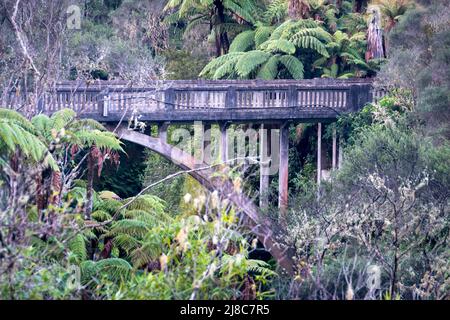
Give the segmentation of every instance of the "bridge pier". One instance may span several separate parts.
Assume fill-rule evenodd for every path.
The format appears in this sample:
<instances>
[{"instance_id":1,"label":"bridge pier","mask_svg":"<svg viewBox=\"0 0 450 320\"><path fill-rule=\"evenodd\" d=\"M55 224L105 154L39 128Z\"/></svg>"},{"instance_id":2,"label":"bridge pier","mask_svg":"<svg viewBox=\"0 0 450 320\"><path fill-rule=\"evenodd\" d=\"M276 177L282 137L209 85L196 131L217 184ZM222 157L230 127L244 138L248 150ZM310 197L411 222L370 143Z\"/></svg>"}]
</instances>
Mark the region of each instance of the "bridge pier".
<instances>
[{"instance_id":1,"label":"bridge pier","mask_svg":"<svg viewBox=\"0 0 450 320\"><path fill-rule=\"evenodd\" d=\"M337 169L337 135L336 128L334 125L332 135L332 169L335 170Z\"/></svg>"},{"instance_id":2,"label":"bridge pier","mask_svg":"<svg viewBox=\"0 0 450 320\"><path fill-rule=\"evenodd\" d=\"M319 187L322 179L322 123L319 122L317 128L317 184Z\"/></svg>"},{"instance_id":3,"label":"bridge pier","mask_svg":"<svg viewBox=\"0 0 450 320\"><path fill-rule=\"evenodd\" d=\"M228 160L229 149L228 142L227 130L228 128L228 123L224 122L220 123L219 122L220 138L220 147L219 145L220 158L221 162L226 163Z\"/></svg>"},{"instance_id":4,"label":"bridge pier","mask_svg":"<svg viewBox=\"0 0 450 320\"><path fill-rule=\"evenodd\" d=\"M271 128L267 125L262 124L260 127L260 177L259 202L260 208L265 209L268 207L269 201L268 197L269 191L269 182L271 151L271 144L270 140L271 132Z\"/></svg>"},{"instance_id":5,"label":"bridge pier","mask_svg":"<svg viewBox=\"0 0 450 320\"><path fill-rule=\"evenodd\" d=\"M203 145L202 143L203 162L209 165L212 163L211 151L211 125L210 123L207 123L203 124L203 132L202 137Z\"/></svg>"},{"instance_id":6,"label":"bridge pier","mask_svg":"<svg viewBox=\"0 0 450 320\"><path fill-rule=\"evenodd\" d=\"M168 128L170 124L169 122L162 122L157 124L158 128L158 133L157 133L159 140L160 138L162 142L166 143L168 142L167 135Z\"/></svg>"},{"instance_id":7,"label":"bridge pier","mask_svg":"<svg viewBox=\"0 0 450 320\"><path fill-rule=\"evenodd\" d=\"M279 208L282 215L286 214L288 206L288 198L289 194L288 187L288 167L289 145L289 123L285 121L280 127L280 142L279 165Z\"/></svg>"}]
</instances>

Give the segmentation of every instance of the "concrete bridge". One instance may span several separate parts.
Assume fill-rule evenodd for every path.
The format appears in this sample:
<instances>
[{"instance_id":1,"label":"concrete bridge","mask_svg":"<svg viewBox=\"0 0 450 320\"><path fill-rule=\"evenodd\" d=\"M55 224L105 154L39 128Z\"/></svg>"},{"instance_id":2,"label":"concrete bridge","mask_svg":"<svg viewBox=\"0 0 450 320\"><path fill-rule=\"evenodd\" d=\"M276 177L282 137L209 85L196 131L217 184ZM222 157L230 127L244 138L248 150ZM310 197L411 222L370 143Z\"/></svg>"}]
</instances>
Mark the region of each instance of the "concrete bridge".
<instances>
[{"instance_id":1,"label":"concrete bridge","mask_svg":"<svg viewBox=\"0 0 450 320\"><path fill-rule=\"evenodd\" d=\"M374 91L370 80L360 79L345 80L325 79L308 80L244 81L232 80L210 81L157 81L137 87L122 81L97 81L92 83L76 82L61 82L54 90L43 95L38 100L36 112L49 115L64 108L72 108L82 117L98 120L117 132L121 138L141 145L158 153L185 169L207 189L221 191L246 213L249 225L267 249L289 273L293 273L294 266L289 249L276 242L269 222L259 211L268 206L270 164L276 162L278 166L279 194L278 206L283 214L288 208L288 156L290 123L317 123L317 183L321 181L326 169L337 169L339 160L338 136L333 133L331 150L322 150L322 125L335 121L340 114L357 111L367 103L379 99L384 93ZM235 192L229 180L215 178L210 151L212 125L219 125L219 161L228 165L235 146L229 139L228 128L231 124L249 124L257 130L259 138L252 146L258 149L260 172L259 207L243 195ZM191 153L168 144L167 131L171 124L191 123L202 122L201 161ZM151 137L149 133L129 130L129 120L158 125L157 137ZM12 93L0 102L7 107L16 109L23 104L25 97ZM324 153L331 151L331 168L324 168L322 161Z\"/></svg>"}]
</instances>

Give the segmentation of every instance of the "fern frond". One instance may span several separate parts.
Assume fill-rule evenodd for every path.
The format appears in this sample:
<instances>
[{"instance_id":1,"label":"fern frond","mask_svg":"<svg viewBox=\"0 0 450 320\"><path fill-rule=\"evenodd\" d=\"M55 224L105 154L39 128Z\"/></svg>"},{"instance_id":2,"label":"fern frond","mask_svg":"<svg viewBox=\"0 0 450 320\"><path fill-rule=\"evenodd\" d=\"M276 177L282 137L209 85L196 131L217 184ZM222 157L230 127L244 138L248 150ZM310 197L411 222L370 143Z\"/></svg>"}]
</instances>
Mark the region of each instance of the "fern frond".
<instances>
[{"instance_id":1,"label":"fern frond","mask_svg":"<svg viewBox=\"0 0 450 320\"><path fill-rule=\"evenodd\" d=\"M76 258L78 263L82 263L81 262L86 260L87 258L87 253L85 237L81 234L77 234L69 243L69 247L70 251L74 254Z\"/></svg>"},{"instance_id":2,"label":"fern frond","mask_svg":"<svg viewBox=\"0 0 450 320\"><path fill-rule=\"evenodd\" d=\"M75 120L76 116L77 116L75 111L71 109L62 109L52 114L51 118L52 122L52 127L58 131L65 127L67 124Z\"/></svg>"},{"instance_id":3,"label":"fern frond","mask_svg":"<svg viewBox=\"0 0 450 320\"><path fill-rule=\"evenodd\" d=\"M111 258L102 260L96 262L95 267L98 274L102 275L106 275L110 280L114 281L118 281L127 279L131 276L132 267L126 260L118 258Z\"/></svg>"},{"instance_id":4,"label":"fern frond","mask_svg":"<svg viewBox=\"0 0 450 320\"><path fill-rule=\"evenodd\" d=\"M274 55L260 68L256 77L257 78L265 80L273 80L277 77L278 73L278 71L279 55Z\"/></svg>"},{"instance_id":5,"label":"fern frond","mask_svg":"<svg viewBox=\"0 0 450 320\"><path fill-rule=\"evenodd\" d=\"M26 156L36 162L43 160L45 164L49 166L54 170L58 170L58 167L53 157L47 152L47 148L44 144L34 133L34 132L27 129L32 123L24 123L23 120L18 120L10 118L0 118L0 148L7 151L8 153L15 152L17 148L22 151Z\"/></svg>"},{"instance_id":6,"label":"fern frond","mask_svg":"<svg viewBox=\"0 0 450 320\"><path fill-rule=\"evenodd\" d=\"M88 285L89 281L90 283L94 277L96 277L98 270L95 262L91 260L85 260L87 261L83 261L80 265L81 279L81 284L84 285Z\"/></svg>"},{"instance_id":7,"label":"fern frond","mask_svg":"<svg viewBox=\"0 0 450 320\"><path fill-rule=\"evenodd\" d=\"M129 219L124 219L115 222L112 226L110 232L106 236L115 236L120 234L124 234L139 238L143 238L149 231L151 226L146 223L142 221L135 220Z\"/></svg>"},{"instance_id":8,"label":"fern frond","mask_svg":"<svg viewBox=\"0 0 450 320\"><path fill-rule=\"evenodd\" d=\"M255 42L255 31L253 30L247 30L237 35L234 39L230 46L229 52L241 52L246 51L254 46Z\"/></svg>"},{"instance_id":9,"label":"fern frond","mask_svg":"<svg viewBox=\"0 0 450 320\"><path fill-rule=\"evenodd\" d=\"M122 202L118 200L114 199L110 199L106 200L106 199L102 201L95 201L94 204L94 210L103 210L107 212L112 215L113 213L114 215L121 206L122 208Z\"/></svg>"},{"instance_id":10,"label":"fern frond","mask_svg":"<svg viewBox=\"0 0 450 320\"><path fill-rule=\"evenodd\" d=\"M132 236L125 234L120 234L116 236L115 236L112 241L114 246L122 249L129 255L131 251L135 250L137 248L141 245L141 241L138 240Z\"/></svg>"},{"instance_id":11,"label":"fern frond","mask_svg":"<svg viewBox=\"0 0 450 320\"><path fill-rule=\"evenodd\" d=\"M156 260L160 257L162 253L162 249L161 245L159 241L146 241L142 246L135 250L131 254L131 260L135 268L139 268L151 262Z\"/></svg>"},{"instance_id":12,"label":"fern frond","mask_svg":"<svg viewBox=\"0 0 450 320\"><path fill-rule=\"evenodd\" d=\"M239 58L243 53L239 54L241 55L237 55L234 59L231 59L227 61L219 67L216 70L212 78L215 80L217 80L232 77L235 73L236 75L236 63L238 62Z\"/></svg>"},{"instance_id":13,"label":"fern frond","mask_svg":"<svg viewBox=\"0 0 450 320\"><path fill-rule=\"evenodd\" d=\"M291 75L293 79L303 79L304 77L304 66L302 62L300 60L293 56L289 55L284 55L279 58L280 62L285 66L287 70Z\"/></svg>"},{"instance_id":14,"label":"fern frond","mask_svg":"<svg viewBox=\"0 0 450 320\"><path fill-rule=\"evenodd\" d=\"M300 30L292 36L293 40L308 36L316 38L325 42L331 42L332 40L332 36L326 31L322 28L320 27L317 27L313 28L305 28Z\"/></svg>"},{"instance_id":15,"label":"fern frond","mask_svg":"<svg viewBox=\"0 0 450 320\"><path fill-rule=\"evenodd\" d=\"M122 147L122 143L117 137L114 133L105 131L95 130L86 130L82 129L75 132L76 142L82 147L91 147L94 145L100 149L105 149L117 151L123 151Z\"/></svg>"},{"instance_id":16,"label":"fern frond","mask_svg":"<svg viewBox=\"0 0 450 320\"><path fill-rule=\"evenodd\" d=\"M0 108L0 119L4 120L5 121L10 121L16 123L26 130L30 132L31 133L36 133L35 127L34 127L32 123L18 112L14 110L8 109Z\"/></svg>"},{"instance_id":17,"label":"fern frond","mask_svg":"<svg viewBox=\"0 0 450 320\"><path fill-rule=\"evenodd\" d=\"M93 212L91 216L92 218L93 219L99 222L102 222L110 220L112 217L110 214L105 211L101 210L97 210Z\"/></svg>"},{"instance_id":18,"label":"fern frond","mask_svg":"<svg viewBox=\"0 0 450 320\"><path fill-rule=\"evenodd\" d=\"M267 41L270 37L274 29L274 27L264 26L259 26L255 31L255 35L254 42L257 49L262 43L263 43Z\"/></svg>"},{"instance_id":19,"label":"fern frond","mask_svg":"<svg viewBox=\"0 0 450 320\"><path fill-rule=\"evenodd\" d=\"M270 269L270 265L266 262L261 260L253 259L248 259L247 258L246 263L247 272L253 272L259 274L264 274L267 276L277 276L276 272Z\"/></svg>"},{"instance_id":20,"label":"fern frond","mask_svg":"<svg viewBox=\"0 0 450 320\"><path fill-rule=\"evenodd\" d=\"M229 10L234 14L239 16L241 18L249 23L254 24L255 20L253 15L255 11L255 7L251 1L243 0L228 0L222 2L224 7Z\"/></svg>"},{"instance_id":21,"label":"fern frond","mask_svg":"<svg viewBox=\"0 0 450 320\"><path fill-rule=\"evenodd\" d=\"M232 61L239 57L244 53L241 52L233 52L226 54L216 58L210 61L203 69L198 76L203 77L212 78L214 75L217 69L227 62Z\"/></svg>"},{"instance_id":22,"label":"fern frond","mask_svg":"<svg viewBox=\"0 0 450 320\"><path fill-rule=\"evenodd\" d=\"M165 207L166 205L165 201L156 196L146 194L136 198L130 198L123 200L124 204L128 203L131 199L133 199L133 202L128 205L128 210L142 210L148 212L153 212L155 211L160 212L164 212Z\"/></svg>"},{"instance_id":23,"label":"fern frond","mask_svg":"<svg viewBox=\"0 0 450 320\"><path fill-rule=\"evenodd\" d=\"M324 44L321 42L316 38L312 36L298 36L300 37L295 37L291 40L299 47L305 49L311 49L316 51L320 54L324 56L329 57L329 54Z\"/></svg>"},{"instance_id":24,"label":"fern frond","mask_svg":"<svg viewBox=\"0 0 450 320\"><path fill-rule=\"evenodd\" d=\"M101 124L97 121L92 119L80 119L71 124L70 127L72 131L77 131L73 129L86 129L103 131L107 131L107 129Z\"/></svg>"},{"instance_id":25,"label":"fern frond","mask_svg":"<svg viewBox=\"0 0 450 320\"><path fill-rule=\"evenodd\" d=\"M239 60L236 64L236 69L237 73L240 77L244 78L249 77L250 73L255 72L258 67L264 63L272 56L268 53L260 50L251 50L253 51L246 52Z\"/></svg>"},{"instance_id":26,"label":"fern frond","mask_svg":"<svg viewBox=\"0 0 450 320\"><path fill-rule=\"evenodd\" d=\"M264 18L268 23L272 23L275 19L275 21L280 21L287 15L288 7L288 1L286 0L273 0L268 6L265 13L264 14Z\"/></svg>"},{"instance_id":27,"label":"fern frond","mask_svg":"<svg viewBox=\"0 0 450 320\"><path fill-rule=\"evenodd\" d=\"M260 49L266 51L274 53L280 53L293 54L296 52L296 48L294 44L291 42L285 39L280 39L276 40L269 40L262 44L261 43Z\"/></svg>"}]
</instances>

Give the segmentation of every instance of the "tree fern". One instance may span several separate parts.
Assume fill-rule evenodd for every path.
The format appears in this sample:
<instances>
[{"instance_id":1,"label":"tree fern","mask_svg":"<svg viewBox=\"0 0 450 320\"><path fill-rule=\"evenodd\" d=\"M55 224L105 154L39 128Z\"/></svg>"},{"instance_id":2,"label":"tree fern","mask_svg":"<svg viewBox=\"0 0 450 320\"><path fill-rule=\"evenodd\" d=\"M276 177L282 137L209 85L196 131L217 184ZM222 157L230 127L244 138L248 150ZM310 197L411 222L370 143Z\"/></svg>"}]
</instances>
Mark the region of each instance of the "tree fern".
<instances>
[{"instance_id":1,"label":"tree fern","mask_svg":"<svg viewBox=\"0 0 450 320\"><path fill-rule=\"evenodd\" d=\"M260 47L261 50L267 51L273 53L280 53L293 54L296 52L296 48L294 44L291 42L285 39L280 39L276 40L269 40L263 43Z\"/></svg>"},{"instance_id":2,"label":"tree fern","mask_svg":"<svg viewBox=\"0 0 450 320\"><path fill-rule=\"evenodd\" d=\"M279 55L274 55L260 68L256 77L265 80L272 80L276 78L279 72L278 67L279 59Z\"/></svg>"},{"instance_id":3,"label":"tree fern","mask_svg":"<svg viewBox=\"0 0 450 320\"><path fill-rule=\"evenodd\" d=\"M118 140L116 135L111 132L102 131L98 130L92 130L82 129L74 133L74 142L78 144L83 147L89 147L94 145L98 148L103 149L119 151L123 151L120 140Z\"/></svg>"},{"instance_id":4,"label":"tree fern","mask_svg":"<svg viewBox=\"0 0 450 320\"><path fill-rule=\"evenodd\" d=\"M0 152L5 153L7 156L17 150L19 150L28 158L36 162L41 162L45 165L50 167L54 170L58 170L57 164L53 156L49 153L46 146L37 134L37 131L33 124L15 111L7 109L0 109Z\"/></svg>"},{"instance_id":5,"label":"tree fern","mask_svg":"<svg viewBox=\"0 0 450 320\"><path fill-rule=\"evenodd\" d=\"M148 212L148 211L133 209L135 210L128 210L124 213L124 217L127 219L131 219L143 222L152 227L156 225L161 221L161 217Z\"/></svg>"},{"instance_id":6,"label":"tree fern","mask_svg":"<svg viewBox=\"0 0 450 320\"><path fill-rule=\"evenodd\" d=\"M254 43L256 48L257 48L263 43L269 39L274 29L274 27L261 25L263 26L258 26L256 30L255 29L255 34Z\"/></svg>"},{"instance_id":7,"label":"tree fern","mask_svg":"<svg viewBox=\"0 0 450 320\"><path fill-rule=\"evenodd\" d=\"M224 0L223 2L223 6L231 12L249 23L254 24L255 20L254 15L256 11L256 6L255 6L253 1L249 0Z\"/></svg>"},{"instance_id":8,"label":"tree fern","mask_svg":"<svg viewBox=\"0 0 450 320\"><path fill-rule=\"evenodd\" d=\"M99 261L95 263L95 269L96 273L100 276L107 276L110 280L115 281L126 280L131 276L132 266L126 260L118 258L110 258L108 259L104 259Z\"/></svg>"},{"instance_id":9,"label":"tree fern","mask_svg":"<svg viewBox=\"0 0 450 320\"><path fill-rule=\"evenodd\" d=\"M236 67L236 65L239 60L239 58L245 53L239 52L238 56L234 54L232 58L228 60L216 69L212 78L216 80L220 79L233 77L233 76L236 72L235 73Z\"/></svg>"},{"instance_id":10,"label":"tree fern","mask_svg":"<svg viewBox=\"0 0 450 320\"><path fill-rule=\"evenodd\" d=\"M311 49L316 51L320 54L327 57L329 56L328 52L324 44L319 40L315 37L307 35L308 36L294 36L292 40L298 47L305 49Z\"/></svg>"},{"instance_id":11,"label":"tree fern","mask_svg":"<svg viewBox=\"0 0 450 320\"><path fill-rule=\"evenodd\" d=\"M149 231L152 226L142 221L135 220L131 219L125 219L114 222L109 233L105 236L115 236L119 234L124 234L129 235L134 237L143 238Z\"/></svg>"},{"instance_id":12,"label":"tree fern","mask_svg":"<svg viewBox=\"0 0 450 320\"><path fill-rule=\"evenodd\" d=\"M304 75L304 68L303 64L300 60L293 56L289 55L285 55L280 57L280 62L285 66L287 70L291 75L293 79L303 79Z\"/></svg>"},{"instance_id":13,"label":"tree fern","mask_svg":"<svg viewBox=\"0 0 450 320\"><path fill-rule=\"evenodd\" d=\"M275 21L281 21L287 15L288 7L288 0L272 0L267 7L267 8L264 14L264 19L269 23L271 23Z\"/></svg>"},{"instance_id":14,"label":"tree fern","mask_svg":"<svg viewBox=\"0 0 450 320\"><path fill-rule=\"evenodd\" d=\"M216 70L224 64L231 60L235 60L238 57L242 55L242 52L232 52L225 55L216 58L210 61L203 69L199 75L200 77L204 77L213 78L214 74L215 74Z\"/></svg>"},{"instance_id":15,"label":"tree fern","mask_svg":"<svg viewBox=\"0 0 450 320\"><path fill-rule=\"evenodd\" d=\"M254 47L255 43L255 31L253 30L248 30L243 32L242 32L236 36L232 43L231 43L229 52L241 52L246 51L251 48Z\"/></svg>"},{"instance_id":16,"label":"tree fern","mask_svg":"<svg viewBox=\"0 0 450 320\"><path fill-rule=\"evenodd\" d=\"M294 41L299 38L307 36L313 37L326 43L331 42L332 38L330 34L321 27L316 27L312 28L303 28L301 29L290 38Z\"/></svg>"},{"instance_id":17,"label":"tree fern","mask_svg":"<svg viewBox=\"0 0 450 320\"><path fill-rule=\"evenodd\" d=\"M235 78L249 78L274 79L281 76L296 79L300 79L304 77L304 66L300 58L302 53L300 49L307 49L312 50L325 57L329 56L326 45L332 40L331 35L320 26L318 22L310 19L296 21L292 20L287 20L277 27L268 26L258 23L255 31L246 31L238 35L232 44L230 53L212 60L202 71L200 75L206 77L214 79ZM279 72L283 69L288 72Z\"/></svg>"},{"instance_id":18,"label":"tree fern","mask_svg":"<svg viewBox=\"0 0 450 320\"><path fill-rule=\"evenodd\" d=\"M112 217L109 213L103 210L97 210L92 213L91 218L99 222L102 222L110 220Z\"/></svg>"},{"instance_id":19,"label":"tree fern","mask_svg":"<svg viewBox=\"0 0 450 320\"><path fill-rule=\"evenodd\" d=\"M76 258L76 260L79 264L87 259L87 253L85 237L81 234L77 234L69 243L69 248L70 250Z\"/></svg>"},{"instance_id":20,"label":"tree fern","mask_svg":"<svg viewBox=\"0 0 450 320\"><path fill-rule=\"evenodd\" d=\"M116 213L122 206L122 202L118 200L114 199L105 199L103 200L94 202L94 210L103 210L112 215Z\"/></svg>"},{"instance_id":21,"label":"tree fern","mask_svg":"<svg viewBox=\"0 0 450 320\"><path fill-rule=\"evenodd\" d=\"M140 268L156 260L156 262L158 258L161 254L161 248L159 244L158 243L150 244L152 243L147 243L142 246L134 250L131 254L131 260L135 268Z\"/></svg>"},{"instance_id":22,"label":"tree fern","mask_svg":"<svg viewBox=\"0 0 450 320\"><path fill-rule=\"evenodd\" d=\"M131 252L136 249L142 245L142 241L139 240L132 236L125 234L119 234L114 237L112 241L114 246L123 250L128 254L126 255L130 255Z\"/></svg>"},{"instance_id":23,"label":"tree fern","mask_svg":"<svg viewBox=\"0 0 450 320\"><path fill-rule=\"evenodd\" d=\"M142 210L148 212L154 212L163 213L167 204L161 199L153 195L144 194L137 198L129 198L122 201L123 204L128 204L132 199L132 201L127 207L128 210Z\"/></svg>"},{"instance_id":24,"label":"tree fern","mask_svg":"<svg viewBox=\"0 0 450 320\"><path fill-rule=\"evenodd\" d=\"M251 50L253 51L246 52L239 60L236 64L236 70L239 76L243 78L249 77L250 73L255 72L258 67L264 63L270 58L270 54L266 52L259 50Z\"/></svg>"},{"instance_id":25,"label":"tree fern","mask_svg":"<svg viewBox=\"0 0 450 320\"><path fill-rule=\"evenodd\" d=\"M266 262L261 260L253 259L247 259L246 262L246 266L247 272L255 273L260 274L265 274L269 276L277 276L277 274L275 271L271 270L270 265Z\"/></svg>"}]
</instances>

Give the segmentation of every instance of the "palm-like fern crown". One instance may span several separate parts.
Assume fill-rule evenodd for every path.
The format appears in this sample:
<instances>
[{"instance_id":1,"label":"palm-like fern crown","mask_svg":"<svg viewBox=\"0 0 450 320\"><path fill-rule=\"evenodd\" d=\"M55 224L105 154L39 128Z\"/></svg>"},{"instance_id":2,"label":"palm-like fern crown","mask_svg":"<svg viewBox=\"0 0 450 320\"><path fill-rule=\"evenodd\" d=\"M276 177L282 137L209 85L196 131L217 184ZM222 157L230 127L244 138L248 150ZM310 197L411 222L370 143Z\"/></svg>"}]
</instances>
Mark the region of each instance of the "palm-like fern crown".
<instances>
[{"instance_id":1,"label":"palm-like fern crown","mask_svg":"<svg viewBox=\"0 0 450 320\"><path fill-rule=\"evenodd\" d=\"M0 166L6 159L1 158L3 156L7 157L18 150L22 152L27 158L35 162L41 162L57 170L56 160L48 153L48 149L44 143L39 137L39 128L36 128L31 122L14 110L4 109L0 109Z\"/></svg>"},{"instance_id":2,"label":"palm-like fern crown","mask_svg":"<svg viewBox=\"0 0 450 320\"><path fill-rule=\"evenodd\" d=\"M229 78L259 78L268 80L277 78L283 72L287 72L291 78L300 79L304 77L304 66L301 60L295 55L302 51L309 50L326 57L328 56L326 45L331 39L331 35L322 28L316 21L310 20L301 20L297 21L289 20L277 27L273 27L259 24L255 30L251 30L245 31L236 36L230 47L230 53L212 60L201 72L200 76L216 79Z\"/></svg>"},{"instance_id":3,"label":"palm-like fern crown","mask_svg":"<svg viewBox=\"0 0 450 320\"><path fill-rule=\"evenodd\" d=\"M224 21L219 21L214 8L215 4L213 0L170 0L165 7L165 11L175 10L175 12L169 15L164 19L167 24L175 23L182 19L186 19L188 23L185 32L188 32L198 25L203 24L212 26L212 36L217 33L231 32L239 32L244 30L255 23L255 17L260 11L253 0L222 0L221 3L224 9Z\"/></svg>"},{"instance_id":4,"label":"palm-like fern crown","mask_svg":"<svg viewBox=\"0 0 450 320\"><path fill-rule=\"evenodd\" d=\"M97 279L106 279L118 283L131 277L136 270L142 270L159 263L162 256L170 257L168 263L172 264L175 269L184 268L185 259L196 259L199 253L205 254L209 258L208 240L210 236L211 230L217 230L216 222L203 222L196 216L172 216L167 213L164 201L154 196L145 195L135 199L120 199L113 192L101 192L95 197L94 210L91 217L98 222L110 221L114 215L116 220L110 224L94 228L94 232L90 231L84 231L73 238L69 244L69 261L80 266L82 284L87 287L95 285ZM261 261L248 259L246 255L233 255L225 253L218 272L223 276L240 278L242 274L237 271L243 268L246 272L274 275L267 263ZM91 240L99 243L100 250L109 250L110 254L102 259L89 260L87 248ZM237 244L245 240L240 233L227 229L227 239ZM187 258L187 249L191 244L196 246L196 250L189 254L192 258ZM183 259L179 259L182 254Z\"/></svg>"},{"instance_id":5,"label":"palm-like fern crown","mask_svg":"<svg viewBox=\"0 0 450 320\"><path fill-rule=\"evenodd\" d=\"M75 145L81 149L87 148L95 146L100 149L119 151L123 151L120 141L115 134L107 131L101 124L94 120L90 119L78 119L75 111L68 109L64 109L54 113L51 117L42 114L34 117L32 123L41 136L44 141L51 143L54 139L58 139L58 142L66 143L70 145Z\"/></svg>"}]
</instances>

